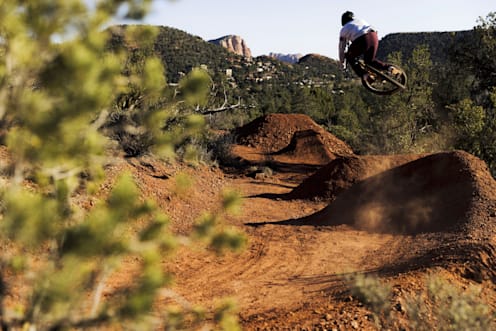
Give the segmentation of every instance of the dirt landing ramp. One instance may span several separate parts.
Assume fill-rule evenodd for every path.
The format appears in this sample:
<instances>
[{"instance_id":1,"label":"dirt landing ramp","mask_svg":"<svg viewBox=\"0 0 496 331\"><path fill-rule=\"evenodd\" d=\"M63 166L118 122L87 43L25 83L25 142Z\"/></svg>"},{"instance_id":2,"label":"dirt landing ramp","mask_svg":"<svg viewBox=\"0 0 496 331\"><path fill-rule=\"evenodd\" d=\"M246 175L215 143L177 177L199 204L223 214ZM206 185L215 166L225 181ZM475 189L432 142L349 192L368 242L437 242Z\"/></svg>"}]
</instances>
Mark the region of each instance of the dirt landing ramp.
<instances>
[{"instance_id":1,"label":"dirt landing ramp","mask_svg":"<svg viewBox=\"0 0 496 331\"><path fill-rule=\"evenodd\" d=\"M475 232L483 226L488 233L494 233L494 224L496 220L489 214L494 214L494 192L495 183L483 161L465 152L456 151L435 154L410 162L366 179L354 185L337 197L335 201L318 213L297 221L301 224L326 225L350 225L357 229L375 232L415 234L425 232Z\"/></svg>"},{"instance_id":2,"label":"dirt landing ramp","mask_svg":"<svg viewBox=\"0 0 496 331\"><path fill-rule=\"evenodd\" d=\"M322 132L317 132L313 130L296 131L294 134L289 145L277 152L271 154L275 159L281 162L291 163L295 163L324 165L340 156L327 146L326 141L326 135ZM339 149L340 152L343 152Z\"/></svg>"},{"instance_id":3,"label":"dirt landing ramp","mask_svg":"<svg viewBox=\"0 0 496 331\"><path fill-rule=\"evenodd\" d=\"M321 201L327 200L332 201L342 192L346 190L356 183L379 173L404 164L425 156L417 154L407 154L403 155L367 155L361 156L357 155L345 156L341 156L331 161L301 183L290 192L281 197L285 199L305 199Z\"/></svg>"}]
</instances>

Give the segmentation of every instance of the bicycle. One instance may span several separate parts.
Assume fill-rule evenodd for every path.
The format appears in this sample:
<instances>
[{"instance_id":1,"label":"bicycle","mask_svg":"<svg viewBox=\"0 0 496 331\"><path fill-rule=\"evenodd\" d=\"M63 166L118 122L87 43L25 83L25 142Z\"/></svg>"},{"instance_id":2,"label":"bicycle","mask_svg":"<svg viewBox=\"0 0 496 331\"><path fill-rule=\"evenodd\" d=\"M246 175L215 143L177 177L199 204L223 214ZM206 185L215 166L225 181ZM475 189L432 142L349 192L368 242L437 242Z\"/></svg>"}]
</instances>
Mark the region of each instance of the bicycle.
<instances>
[{"instance_id":1,"label":"bicycle","mask_svg":"<svg viewBox=\"0 0 496 331\"><path fill-rule=\"evenodd\" d=\"M406 89L407 77L403 69L396 65L390 64L388 65L393 68L391 72L377 69L367 64L362 59L358 59L358 65L368 74L364 74L361 78L362 85L367 89L372 92L379 95L390 95L400 91Z\"/></svg>"}]
</instances>

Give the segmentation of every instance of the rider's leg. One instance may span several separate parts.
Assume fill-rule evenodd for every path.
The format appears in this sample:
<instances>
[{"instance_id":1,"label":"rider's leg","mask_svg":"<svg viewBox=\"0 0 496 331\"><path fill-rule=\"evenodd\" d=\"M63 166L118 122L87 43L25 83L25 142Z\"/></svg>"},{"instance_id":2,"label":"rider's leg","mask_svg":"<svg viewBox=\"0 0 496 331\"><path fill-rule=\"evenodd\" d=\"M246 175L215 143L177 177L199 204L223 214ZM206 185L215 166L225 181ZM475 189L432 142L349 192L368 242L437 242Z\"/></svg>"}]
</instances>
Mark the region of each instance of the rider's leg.
<instances>
[{"instance_id":1,"label":"rider's leg","mask_svg":"<svg viewBox=\"0 0 496 331\"><path fill-rule=\"evenodd\" d=\"M379 43L378 39L377 32L373 31L368 33L363 36L364 50L364 62L372 66L377 69L382 70L387 70L389 67L389 65L377 59L376 60L376 55Z\"/></svg>"},{"instance_id":2,"label":"rider's leg","mask_svg":"<svg viewBox=\"0 0 496 331\"><path fill-rule=\"evenodd\" d=\"M364 71L358 62L358 58L350 58L346 57L347 61L347 62L353 70L357 75L357 76L361 77L368 72Z\"/></svg>"},{"instance_id":3,"label":"rider's leg","mask_svg":"<svg viewBox=\"0 0 496 331\"><path fill-rule=\"evenodd\" d=\"M362 69L360 65L358 63L358 58L363 54L364 54L365 49L365 45L363 36L358 38L354 41L352 43L348 48L347 52L345 56L347 62L359 77L363 76L366 72L366 71Z\"/></svg>"}]
</instances>

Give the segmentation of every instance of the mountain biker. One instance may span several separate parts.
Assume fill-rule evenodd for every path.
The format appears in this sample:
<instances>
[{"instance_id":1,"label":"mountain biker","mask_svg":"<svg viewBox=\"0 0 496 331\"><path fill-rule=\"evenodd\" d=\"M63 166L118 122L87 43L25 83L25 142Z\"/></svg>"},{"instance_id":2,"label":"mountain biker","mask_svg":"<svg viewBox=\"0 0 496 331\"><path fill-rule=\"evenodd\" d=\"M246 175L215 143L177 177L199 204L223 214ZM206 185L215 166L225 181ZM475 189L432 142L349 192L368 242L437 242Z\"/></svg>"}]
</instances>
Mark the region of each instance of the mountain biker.
<instances>
[{"instance_id":1,"label":"mountain biker","mask_svg":"<svg viewBox=\"0 0 496 331\"><path fill-rule=\"evenodd\" d=\"M347 62L359 77L367 75L366 79L370 81L375 78L368 76L367 72L360 67L357 62L359 57L363 55L364 62L380 70L394 70L394 68L376 59L376 55L378 47L378 38L377 31L365 21L354 17L354 13L350 11L346 11L341 18L342 27L340 31L339 42L339 59L344 69L346 69Z\"/></svg>"}]
</instances>

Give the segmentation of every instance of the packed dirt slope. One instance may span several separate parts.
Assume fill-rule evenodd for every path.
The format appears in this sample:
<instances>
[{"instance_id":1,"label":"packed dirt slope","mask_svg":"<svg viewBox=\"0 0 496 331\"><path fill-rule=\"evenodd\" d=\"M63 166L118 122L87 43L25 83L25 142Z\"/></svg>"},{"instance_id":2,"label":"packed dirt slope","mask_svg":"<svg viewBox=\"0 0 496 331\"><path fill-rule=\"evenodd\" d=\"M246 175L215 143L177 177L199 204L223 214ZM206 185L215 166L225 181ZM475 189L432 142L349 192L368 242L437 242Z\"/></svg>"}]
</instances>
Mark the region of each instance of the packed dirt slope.
<instances>
[{"instance_id":1,"label":"packed dirt slope","mask_svg":"<svg viewBox=\"0 0 496 331\"><path fill-rule=\"evenodd\" d=\"M314 165L324 165L341 155L353 155L352 149L345 143L326 131L306 115L298 114L270 114L256 119L244 126L236 129L234 133L239 144L234 146L233 153L245 161L253 163L264 163L277 167L285 164Z\"/></svg>"},{"instance_id":2,"label":"packed dirt slope","mask_svg":"<svg viewBox=\"0 0 496 331\"><path fill-rule=\"evenodd\" d=\"M459 232L475 234L482 237L495 235L494 228L490 218L484 219L477 212L481 207L479 202L484 201L490 202L495 200L494 181L482 161L465 152L456 151L429 155L356 182L341 194L320 212L294 222L294 224L335 225L345 224L371 232L386 232L418 234L428 232ZM494 206L487 205L489 218ZM477 231L483 227L485 231Z\"/></svg>"},{"instance_id":3,"label":"packed dirt slope","mask_svg":"<svg viewBox=\"0 0 496 331\"><path fill-rule=\"evenodd\" d=\"M422 155L366 155L362 156L352 155L347 156L341 156L333 160L320 168L314 173L307 178L299 185L289 192L281 197L287 199L297 199L334 200L340 193L349 188L355 183L394 167L400 166L404 164L422 157Z\"/></svg>"}]
</instances>

